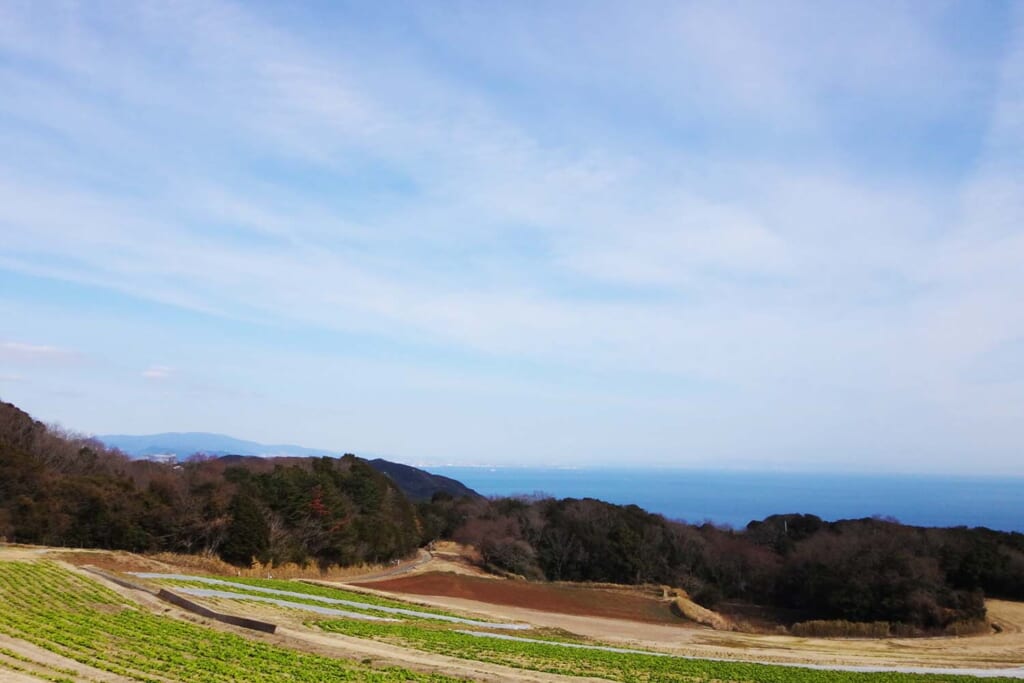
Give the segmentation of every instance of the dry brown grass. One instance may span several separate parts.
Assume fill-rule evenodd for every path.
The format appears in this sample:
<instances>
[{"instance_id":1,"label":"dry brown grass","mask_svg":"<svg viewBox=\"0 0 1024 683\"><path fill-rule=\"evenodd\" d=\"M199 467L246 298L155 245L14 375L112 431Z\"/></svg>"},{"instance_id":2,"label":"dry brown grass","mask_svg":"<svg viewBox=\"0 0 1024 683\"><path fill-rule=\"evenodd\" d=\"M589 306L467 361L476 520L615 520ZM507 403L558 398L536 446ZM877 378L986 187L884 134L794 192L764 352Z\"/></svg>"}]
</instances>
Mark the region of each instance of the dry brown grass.
<instances>
[{"instance_id":1,"label":"dry brown grass","mask_svg":"<svg viewBox=\"0 0 1024 683\"><path fill-rule=\"evenodd\" d=\"M944 630L944 635L951 636L969 636L991 634L995 630L992 624L986 621L979 621L959 621L949 624Z\"/></svg>"},{"instance_id":2,"label":"dry brown grass","mask_svg":"<svg viewBox=\"0 0 1024 683\"><path fill-rule=\"evenodd\" d=\"M179 571L183 573L195 573L254 578L279 578L283 579L302 578L330 580L347 580L395 568L392 564L380 565L360 565L347 567L331 566L322 570L315 564L301 565L294 563L278 565L255 562L250 567L237 567L223 561L214 554L182 554L166 552L142 555L138 555L122 551L88 550L73 550L62 549L47 554L75 565L89 564L108 570L121 572L142 571Z\"/></svg>"},{"instance_id":3,"label":"dry brown grass","mask_svg":"<svg viewBox=\"0 0 1024 683\"><path fill-rule=\"evenodd\" d=\"M183 555L171 553L159 553L151 556L154 560L183 569L211 574L257 578L278 578L282 579L305 578L329 580L341 580L360 577L364 575L387 570L394 567L390 564L365 564L343 567L335 565L322 569L316 564L301 565L296 563L289 563L277 565L271 563L265 564L255 561L248 567L237 567L225 562L215 555Z\"/></svg>"},{"instance_id":4,"label":"dry brown grass","mask_svg":"<svg viewBox=\"0 0 1024 683\"><path fill-rule=\"evenodd\" d=\"M729 619L692 601L688 596L683 595L673 599L671 604L673 612L684 618L699 624L707 626L720 631L731 631L737 628Z\"/></svg>"},{"instance_id":5,"label":"dry brown grass","mask_svg":"<svg viewBox=\"0 0 1024 683\"><path fill-rule=\"evenodd\" d=\"M907 638L939 635L935 632L927 632L910 625L882 621L868 622L853 622L841 620L813 620L793 624L789 630L792 635L800 637L839 638L862 638L881 639L893 637ZM994 631L992 623L981 621L960 621L952 623L942 630L941 635L958 637L990 634Z\"/></svg>"}]
</instances>

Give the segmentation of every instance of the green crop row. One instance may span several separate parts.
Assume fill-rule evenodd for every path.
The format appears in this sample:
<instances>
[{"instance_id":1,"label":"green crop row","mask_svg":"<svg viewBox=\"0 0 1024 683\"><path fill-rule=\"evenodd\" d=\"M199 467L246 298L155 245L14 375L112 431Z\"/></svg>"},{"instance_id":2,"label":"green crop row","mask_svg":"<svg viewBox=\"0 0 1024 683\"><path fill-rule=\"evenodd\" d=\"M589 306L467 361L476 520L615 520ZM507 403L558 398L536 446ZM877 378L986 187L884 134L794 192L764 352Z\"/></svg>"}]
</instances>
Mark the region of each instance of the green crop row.
<instances>
[{"instance_id":1,"label":"green crop row","mask_svg":"<svg viewBox=\"0 0 1024 683\"><path fill-rule=\"evenodd\" d=\"M26 641L89 666L135 680L156 683L169 680L190 681L269 683L279 681L309 682L331 680L370 681L385 683L400 681L452 681L442 676L422 675L399 669L375 669L348 661L302 653L143 611L121 599L117 594L94 582L51 563L0 562L0 633Z\"/></svg>"},{"instance_id":2,"label":"green crop row","mask_svg":"<svg viewBox=\"0 0 1024 683\"><path fill-rule=\"evenodd\" d=\"M7 648L0 646L0 665L12 670L31 675L35 677L59 683L71 683L78 672L62 667L44 664L27 657ZM31 666L26 669L25 664Z\"/></svg>"},{"instance_id":3,"label":"green crop row","mask_svg":"<svg viewBox=\"0 0 1024 683\"><path fill-rule=\"evenodd\" d=\"M403 624L362 623L349 620L316 621L322 630L372 639L439 654L557 674L598 677L627 682L654 682L707 683L725 681L768 683L978 683L980 679L961 675L923 675L899 673L870 673L814 670L803 668L736 662L726 662L565 647L559 644L533 643L480 637L454 631ZM986 682L1013 683L1009 678L989 678Z\"/></svg>"},{"instance_id":4,"label":"green crop row","mask_svg":"<svg viewBox=\"0 0 1024 683\"><path fill-rule=\"evenodd\" d=\"M6 670L39 679L49 681L52 683L75 683L75 679L66 675L62 675L56 672L52 669L22 658L7 658L0 647L0 672ZM19 661L32 664L27 667L19 663ZM4 677L0 675L0 681ZM11 659L16 659L16 661L11 661ZM73 671L71 675L75 675Z\"/></svg>"}]
</instances>

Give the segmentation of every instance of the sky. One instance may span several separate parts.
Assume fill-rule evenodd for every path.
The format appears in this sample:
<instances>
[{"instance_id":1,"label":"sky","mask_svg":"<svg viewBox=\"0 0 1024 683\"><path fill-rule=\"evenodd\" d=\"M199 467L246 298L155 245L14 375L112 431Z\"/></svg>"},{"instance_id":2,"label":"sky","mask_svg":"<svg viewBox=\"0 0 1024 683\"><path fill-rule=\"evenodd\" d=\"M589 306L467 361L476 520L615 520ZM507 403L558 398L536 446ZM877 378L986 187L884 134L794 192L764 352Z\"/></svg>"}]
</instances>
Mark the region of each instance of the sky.
<instances>
[{"instance_id":1,"label":"sky","mask_svg":"<svg viewBox=\"0 0 1024 683\"><path fill-rule=\"evenodd\" d=\"M253 440L380 455L416 464L583 465L1024 475L1024 4L1017 2L302 2L59 2L8 0L0 4L0 395L42 420L87 434L213 431Z\"/></svg>"}]
</instances>

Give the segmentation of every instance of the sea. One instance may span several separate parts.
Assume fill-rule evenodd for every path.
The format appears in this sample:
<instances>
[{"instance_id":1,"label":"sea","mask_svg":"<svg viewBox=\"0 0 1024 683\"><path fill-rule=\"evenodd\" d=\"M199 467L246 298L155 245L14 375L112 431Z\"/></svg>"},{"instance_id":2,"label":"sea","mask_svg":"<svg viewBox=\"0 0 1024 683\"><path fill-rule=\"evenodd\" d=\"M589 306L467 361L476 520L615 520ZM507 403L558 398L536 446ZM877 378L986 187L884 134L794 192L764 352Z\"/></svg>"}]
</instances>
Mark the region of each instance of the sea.
<instances>
[{"instance_id":1,"label":"sea","mask_svg":"<svg viewBox=\"0 0 1024 683\"><path fill-rule=\"evenodd\" d=\"M660 469L595 468L567 469L516 467L445 467L426 467L431 472L456 479L485 496L534 495L557 497L594 498L617 504L632 504L670 519L699 524L708 522L741 530L750 521L781 513L810 513L829 521L876 516L895 519L905 524L932 527L965 526L1024 532L1024 477L841 474Z\"/></svg>"}]
</instances>

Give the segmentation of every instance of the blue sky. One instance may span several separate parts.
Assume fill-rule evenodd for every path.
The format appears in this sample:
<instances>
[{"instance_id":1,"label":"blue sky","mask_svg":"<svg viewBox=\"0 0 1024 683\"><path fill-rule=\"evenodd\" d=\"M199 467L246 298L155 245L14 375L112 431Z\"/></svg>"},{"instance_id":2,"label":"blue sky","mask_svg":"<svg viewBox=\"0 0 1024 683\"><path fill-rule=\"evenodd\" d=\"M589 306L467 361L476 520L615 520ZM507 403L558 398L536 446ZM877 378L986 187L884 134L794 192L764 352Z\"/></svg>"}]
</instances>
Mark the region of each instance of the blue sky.
<instances>
[{"instance_id":1,"label":"blue sky","mask_svg":"<svg viewBox=\"0 0 1024 683\"><path fill-rule=\"evenodd\" d=\"M656 466L1024 474L1024 5L1010 2L688 3L226 3L14 2L0 3L0 395L45 420L88 433L218 431L249 439L386 455L412 463L565 465L626 463Z\"/></svg>"}]
</instances>

